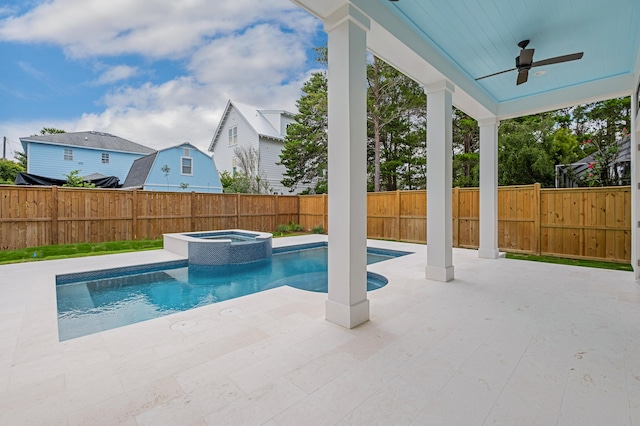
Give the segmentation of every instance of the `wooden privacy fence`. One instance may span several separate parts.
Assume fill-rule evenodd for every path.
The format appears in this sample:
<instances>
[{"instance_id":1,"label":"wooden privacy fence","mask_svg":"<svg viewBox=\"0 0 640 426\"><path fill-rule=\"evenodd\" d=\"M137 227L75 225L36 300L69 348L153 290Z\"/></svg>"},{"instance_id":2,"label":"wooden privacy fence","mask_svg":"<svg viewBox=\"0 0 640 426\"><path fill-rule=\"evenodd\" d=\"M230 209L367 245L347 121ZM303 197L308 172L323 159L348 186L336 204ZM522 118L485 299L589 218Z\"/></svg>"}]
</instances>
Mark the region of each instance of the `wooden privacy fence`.
<instances>
[{"instance_id":1,"label":"wooden privacy fence","mask_svg":"<svg viewBox=\"0 0 640 426\"><path fill-rule=\"evenodd\" d=\"M498 247L504 251L629 263L631 256L631 196L630 187L551 189L541 189L539 183L534 185L502 187L498 188ZM426 191L396 191L380 193L369 193L367 200L367 233L369 238L386 239L420 243L425 243L427 238L426 221ZM453 243L454 247L475 248L479 247L479 188L454 188L452 193ZM320 224L327 230L327 197L322 195L300 197L300 222L307 230Z\"/></svg>"},{"instance_id":2,"label":"wooden privacy fence","mask_svg":"<svg viewBox=\"0 0 640 426\"><path fill-rule=\"evenodd\" d=\"M12 249L53 244L64 244L86 242L93 243L109 241L161 238L164 233L240 228L271 232L280 224L298 222L299 198L295 196L155 192L130 190L87 189L51 187L0 186L0 249Z\"/></svg>"},{"instance_id":3,"label":"wooden privacy fence","mask_svg":"<svg viewBox=\"0 0 640 426\"><path fill-rule=\"evenodd\" d=\"M239 228L270 232L279 225L295 222L307 229L321 226L328 231L328 199L326 195L302 196L184 193L120 190L43 187L0 186L0 249L11 249L54 244L160 238L165 233ZM498 188L498 238L500 250L507 251L629 263L631 251L631 187L543 189L536 185L502 187ZM367 228L369 237L421 243L426 242L426 191L395 191L382 193L369 193L367 200ZM453 243L455 247L477 248L479 244L479 190L475 188L454 188L452 204L453 218Z\"/></svg>"}]
</instances>

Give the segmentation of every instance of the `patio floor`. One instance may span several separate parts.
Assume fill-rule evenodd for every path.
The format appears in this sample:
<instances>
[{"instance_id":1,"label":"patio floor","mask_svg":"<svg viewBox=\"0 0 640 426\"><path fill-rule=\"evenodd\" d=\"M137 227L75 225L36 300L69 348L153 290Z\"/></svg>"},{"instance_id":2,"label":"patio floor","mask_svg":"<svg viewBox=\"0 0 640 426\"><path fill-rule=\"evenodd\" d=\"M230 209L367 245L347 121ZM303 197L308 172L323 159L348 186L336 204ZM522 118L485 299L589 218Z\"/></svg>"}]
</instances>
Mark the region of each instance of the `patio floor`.
<instances>
[{"instance_id":1,"label":"patio floor","mask_svg":"<svg viewBox=\"0 0 640 426\"><path fill-rule=\"evenodd\" d=\"M350 331L324 320L325 295L285 287L59 343L56 317L55 274L175 259L175 254L159 251L0 266L0 425L302 425L480 425L485 424L640 425L640 287L631 273L503 259L481 260L473 250L453 249L456 279L448 284L424 280L425 246L370 240L370 246L410 250L416 254L369 266L370 270L387 276L389 285L369 294L372 321ZM297 243L326 238L321 236L295 237ZM276 239L274 244L287 244L292 239Z\"/></svg>"}]
</instances>

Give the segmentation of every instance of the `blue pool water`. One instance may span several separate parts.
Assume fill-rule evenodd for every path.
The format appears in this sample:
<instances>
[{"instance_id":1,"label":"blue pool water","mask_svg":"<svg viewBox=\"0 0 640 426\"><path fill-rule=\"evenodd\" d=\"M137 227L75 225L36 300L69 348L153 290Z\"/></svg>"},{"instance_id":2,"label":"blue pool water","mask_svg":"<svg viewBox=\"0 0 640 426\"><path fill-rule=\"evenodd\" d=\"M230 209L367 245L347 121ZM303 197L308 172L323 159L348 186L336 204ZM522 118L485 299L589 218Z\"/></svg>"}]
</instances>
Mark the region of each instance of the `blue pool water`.
<instances>
[{"instance_id":1,"label":"blue pool water","mask_svg":"<svg viewBox=\"0 0 640 426\"><path fill-rule=\"evenodd\" d=\"M316 248L295 249L295 251L284 249L275 250L271 259L248 264L216 266L188 266L186 260L161 264L69 275L57 277L57 294L59 337L61 341L142 321L286 285L304 290L322 292L327 292L327 253L326 246L319 247L316 243ZM370 249L367 256L368 265L410 253L384 250ZM368 272L368 291L374 290L387 284L385 277Z\"/></svg>"}]
</instances>

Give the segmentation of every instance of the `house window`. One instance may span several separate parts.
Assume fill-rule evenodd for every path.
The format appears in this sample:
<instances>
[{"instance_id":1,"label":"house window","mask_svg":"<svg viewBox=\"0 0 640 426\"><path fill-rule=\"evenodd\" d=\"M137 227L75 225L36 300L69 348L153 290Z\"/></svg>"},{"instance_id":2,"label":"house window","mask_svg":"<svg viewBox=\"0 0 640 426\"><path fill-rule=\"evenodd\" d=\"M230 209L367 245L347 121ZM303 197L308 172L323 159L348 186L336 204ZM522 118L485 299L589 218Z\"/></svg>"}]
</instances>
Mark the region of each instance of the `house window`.
<instances>
[{"instance_id":1,"label":"house window","mask_svg":"<svg viewBox=\"0 0 640 426\"><path fill-rule=\"evenodd\" d=\"M64 149L64 157L63 157L65 161L73 161L73 150L71 149Z\"/></svg>"},{"instance_id":2,"label":"house window","mask_svg":"<svg viewBox=\"0 0 640 426\"><path fill-rule=\"evenodd\" d=\"M102 153L101 156L101 162L104 164L109 164L109 153Z\"/></svg>"},{"instance_id":3,"label":"house window","mask_svg":"<svg viewBox=\"0 0 640 426\"><path fill-rule=\"evenodd\" d=\"M234 158L232 160L232 176L236 176L235 175L237 171L237 160L238 159Z\"/></svg>"},{"instance_id":4,"label":"house window","mask_svg":"<svg viewBox=\"0 0 640 426\"><path fill-rule=\"evenodd\" d=\"M234 126L228 130L229 138L229 146L232 146L237 144L237 126Z\"/></svg>"},{"instance_id":5,"label":"house window","mask_svg":"<svg viewBox=\"0 0 640 426\"><path fill-rule=\"evenodd\" d=\"M186 157L181 157L181 174L184 175L193 175L192 158Z\"/></svg>"},{"instance_id":6,"label":"house window","mask_svg":"<svg viewBox=\"0 0 640 426\"><path fill-rule=\"evenodd\" d=\"M190 157L190 149L188 148L184 148L183 151L183 156L186 157Z\"/></svg>"}]
</instances>

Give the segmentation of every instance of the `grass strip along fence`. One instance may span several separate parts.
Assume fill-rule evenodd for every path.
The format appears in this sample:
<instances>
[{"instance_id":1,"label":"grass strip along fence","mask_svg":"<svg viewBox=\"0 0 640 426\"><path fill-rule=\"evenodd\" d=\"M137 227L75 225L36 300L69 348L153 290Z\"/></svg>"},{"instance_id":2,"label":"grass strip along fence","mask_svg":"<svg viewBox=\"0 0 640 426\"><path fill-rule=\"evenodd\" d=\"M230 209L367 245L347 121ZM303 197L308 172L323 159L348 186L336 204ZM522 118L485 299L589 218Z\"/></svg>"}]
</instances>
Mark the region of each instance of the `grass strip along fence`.
<instances>
[{"instance_id":1,"label":"grass strip along fence","mask_svg":"<svg viewBox=\"0 0 640 426\"><path fill-rule=\"evenodd\" d=\"M0 186L0 248L5 250L48 245L158 239L165 233L239 228L273 233L282 224L299 223L306 230L323 228L328 231L328 197L324 195L297 196L233 194L180 193L148 191L47 187ZM545 189L535 185L500 187L498 191L499 248L508 252L629 263L631 251L631 193L629 187ZM426 191L394 191L367 194L367 226L369 238L426 243ZM477 248L479 243L479 190L475 188L454 188L452 193L453 223L453 242L455 247Z\"/></svg>"}]
</instances>

